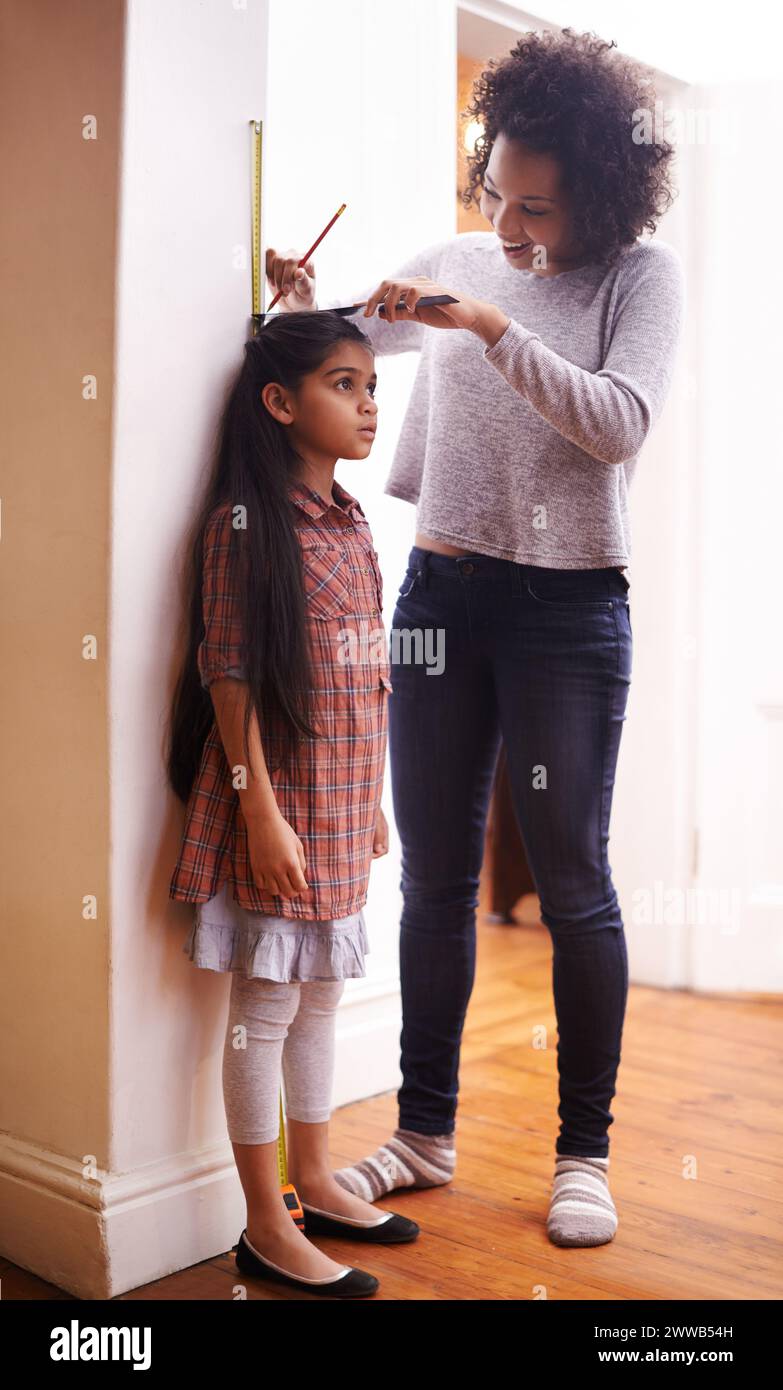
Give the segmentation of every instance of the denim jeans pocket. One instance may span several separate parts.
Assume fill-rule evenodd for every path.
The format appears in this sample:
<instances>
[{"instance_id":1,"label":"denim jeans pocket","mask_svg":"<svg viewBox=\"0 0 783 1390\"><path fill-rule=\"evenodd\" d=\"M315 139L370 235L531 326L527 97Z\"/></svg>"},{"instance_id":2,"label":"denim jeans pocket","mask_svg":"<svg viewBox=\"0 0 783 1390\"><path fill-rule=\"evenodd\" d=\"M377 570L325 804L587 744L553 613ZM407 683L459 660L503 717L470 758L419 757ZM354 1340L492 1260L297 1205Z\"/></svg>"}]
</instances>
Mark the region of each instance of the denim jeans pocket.
<instances>
[{"instance_id":1,"label":"denim jeans pocket","mask_svg":"<svg viewBox=\"0 0 783 1390\"><path fill-rule=\"evenodd\" d=\"M568 571L548 571L544 574L525 578L524 585L526 593L538 605L552 609L597 610L610 608L612 598L616 596L614 586L610 586L600 571L589 572L585 578L584 572Z\"/></svg>"},{"instance_id":2,"label":"denim jeans pocket","mask_svg":"<svg viewBox=\"0 0 783 1390\"><path fill-rule=\"evenodd\" d=\"M561 570L537 567L524 578L524 591L540 606L564 610L571 609L575 611L608 609L617 601L627 602L627 594L630 586L628 581L617 567L608 567L588 570Z\"/></svg>"}]
</instances>

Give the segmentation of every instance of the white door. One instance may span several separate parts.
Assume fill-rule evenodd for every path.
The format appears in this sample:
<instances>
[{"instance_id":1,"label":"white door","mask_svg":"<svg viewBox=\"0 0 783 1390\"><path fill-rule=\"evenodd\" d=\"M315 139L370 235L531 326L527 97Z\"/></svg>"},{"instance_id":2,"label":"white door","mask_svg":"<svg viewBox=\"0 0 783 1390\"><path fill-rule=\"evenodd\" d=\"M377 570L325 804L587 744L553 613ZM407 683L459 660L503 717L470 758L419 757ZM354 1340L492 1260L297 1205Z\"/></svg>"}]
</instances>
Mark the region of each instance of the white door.
<instances>
[{"instance_id":1,"label":"white door","mask_svg":"<svg viewBox=\"0 0 783 1390\"><path fill-rule=\"evenodd\" d=\"M713 142L690 148L688 164L700 181L699 225L693 228L691 274L698 300L694 317L699 333L694 396L694 440L699 472L701 546L696 631L697 690L697 765L695 882L705 920L689 920L690 967L688 984L701 989L780 991L783 986L783 630L781 566L783 555L783 451L780 440L781 371L780 320L783 307L783 273L779 242L781 200L779 180L774 176L781 84L749 82L692 91L702 107L720 113Z\"/></svg>"}]
</instances>

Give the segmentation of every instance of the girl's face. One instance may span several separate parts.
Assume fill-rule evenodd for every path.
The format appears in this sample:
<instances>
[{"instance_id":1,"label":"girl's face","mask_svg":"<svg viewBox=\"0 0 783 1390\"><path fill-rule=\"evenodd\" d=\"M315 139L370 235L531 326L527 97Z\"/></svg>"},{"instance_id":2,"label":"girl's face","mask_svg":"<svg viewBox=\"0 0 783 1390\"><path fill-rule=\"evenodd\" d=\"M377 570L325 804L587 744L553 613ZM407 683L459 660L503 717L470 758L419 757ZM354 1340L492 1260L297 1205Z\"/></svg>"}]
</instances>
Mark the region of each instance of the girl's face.
<instances>
[{"instance_id":1,"label":"girl's face","mask_svg":"<svg viewBox=\"0 0 783 1390\"><path fill-rule=\"evenodd\" d=\"M508 264L516 268L533 269L544 276L575 268L582 250L573 238L571 202L567 190L561 185L561 167L553 155L529 151L520 143L509 139L501 133L496 137L484 175L480 209L502 242L523 244L520 251L502 250Z\"/></svg>"},{"instance_id":2,"label":"girl's face","mask_svg":"<svg viewBox=\"0 0 783 1390\"><path fill-rule=\"evenodd\" d=\"M303 458L314 464L333 464L338 458L357 459L368 457L373 443L378 411L375 396L377 379L372 352L358 343L345 341L335 347L320 368L304 377L296 391L292 392L275 383L268 384L262 392L262 399L270 413L291 431L291 443Z\"/></svg>"}]
</instances>

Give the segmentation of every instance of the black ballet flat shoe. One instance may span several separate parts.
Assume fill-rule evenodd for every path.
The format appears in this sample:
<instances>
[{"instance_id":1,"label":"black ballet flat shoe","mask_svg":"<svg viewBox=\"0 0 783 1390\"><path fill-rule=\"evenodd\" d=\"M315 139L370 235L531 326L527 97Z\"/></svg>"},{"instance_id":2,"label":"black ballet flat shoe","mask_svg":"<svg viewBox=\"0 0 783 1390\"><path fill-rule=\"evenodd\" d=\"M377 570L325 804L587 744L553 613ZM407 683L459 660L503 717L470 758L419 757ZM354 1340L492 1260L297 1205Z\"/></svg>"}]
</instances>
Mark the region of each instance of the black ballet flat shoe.
<instances>
[{"instance_id":1,"label":"black ballet flat shoe","mask_svg":"<svg viewBox=\"0 0 783 1390\"><path fill-rule=\"evenodd\" d=\"M380 1286L376 1277L358 1268L348 1267L343 1274L324 1280L313 1280L287 1273L278 1266L255 1252L248 1242L245 1228L234 1248L237 1266L242 1273L295 1288L305 1293L329 1297L361 1297L374 1294Z\"/></svg>"},{"instance_id":2,"label":"black ballet flat shoe","mask_svg":"<svg viewBox=\"0 0 783 1390\"><path fill-rule=\"evenodd\" d=\"M301 1201L305 1222L305 1234L337 1237L378 1244L407 1242L417 1238L421 1229L416 1222L400 1214L388 1213L387 1218L376 1225L367 1226L350 1219L329 1213Z\"/></svg>"}]
</instances>

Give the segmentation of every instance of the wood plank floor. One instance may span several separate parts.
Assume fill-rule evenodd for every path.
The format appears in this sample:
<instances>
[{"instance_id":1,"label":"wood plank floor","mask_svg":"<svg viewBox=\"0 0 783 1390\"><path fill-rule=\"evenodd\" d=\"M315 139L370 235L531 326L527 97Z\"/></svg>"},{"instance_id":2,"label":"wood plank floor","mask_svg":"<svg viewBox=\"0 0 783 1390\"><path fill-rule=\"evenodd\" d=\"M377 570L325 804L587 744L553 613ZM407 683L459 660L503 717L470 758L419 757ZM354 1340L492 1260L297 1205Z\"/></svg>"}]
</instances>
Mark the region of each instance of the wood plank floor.
<instances>
[{"instance_id":1,"label":"wood plank floor","mask_svg":"<svg viewBox=\"0 0 783 1390\"><path fill-rule=\"evenodd\" d=\"M780 1087L783 1007L777 996L711 996L631 986L611 1139L610 1181L620 1220L615 1241L592 1250L557 1249L546 1240L545 1225L557 1129L556 1027L551 990L550 936L537 920L537 899L528 896L517 905L517 927L495 925L479 914L477 974L463 1044L456 1138L458 1171L451 1185L422 1192L397 1192L378 1205L414 1217L423 1232L409 1245L376 1247L330 1240L316 1242L335 1259L370 1270L381 1280L380 1300L585 1300L773 1300L783 1296L783 1207ZM397 1122L395 1091L334 1111L331 1127L334 1167L356 1160L388 1138ZM234 1258L229 1252L117 1299L229 1300L238 1278ZM7 1262L0 1265L4 1298L61 1298L62 1292ZM247 1280L248 1297L262 1301L302 1296ZM547 1029L547 1048L533 1047L534 1030Z\"/></svg>"}]
</instances>

